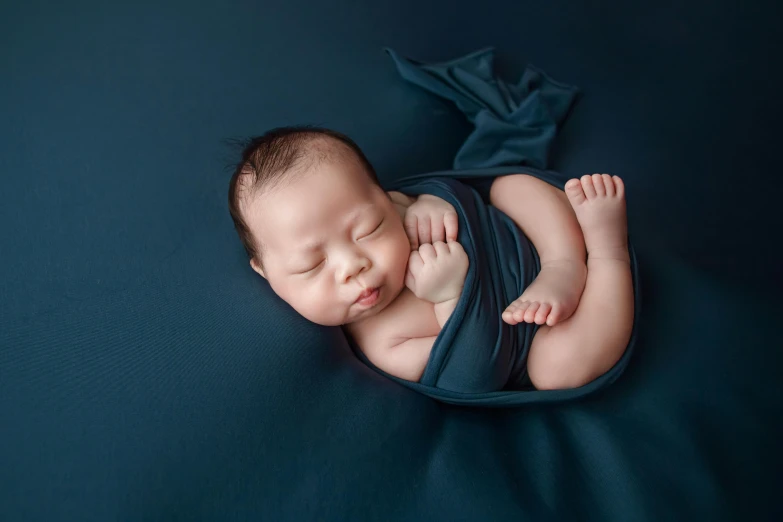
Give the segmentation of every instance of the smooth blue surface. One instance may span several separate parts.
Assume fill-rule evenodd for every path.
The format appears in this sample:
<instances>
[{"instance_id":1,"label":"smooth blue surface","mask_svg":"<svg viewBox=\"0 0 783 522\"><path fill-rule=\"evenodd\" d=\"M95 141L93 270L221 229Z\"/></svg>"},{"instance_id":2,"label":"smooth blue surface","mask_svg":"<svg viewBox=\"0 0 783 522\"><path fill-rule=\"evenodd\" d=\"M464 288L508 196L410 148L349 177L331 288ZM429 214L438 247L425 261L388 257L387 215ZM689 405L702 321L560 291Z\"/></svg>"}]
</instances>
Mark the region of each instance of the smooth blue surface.
<instances>
[{"instance_id":1,"label":"smooth blue surface","mask_svg":"<svg viewBox=\"0 0 783 522\"><path fill-rule=\"evenodd\" d=\"M5 2L0 8L0 503L3 520L549 520L782 520L781 383L779 157L781 135L780 4L696 1L687 3L435 2L166 2L151 4ZM383 47L431 63L494 45L503 76L517 79L528 62L583 91L553 150L554 168L566 175L611 171L627 179L630 219L644 293L637 348L622 378L603 392L573 403L487 410L442 405L379 376L355 358L339 332L304 323L251 271L232 228L225 201L230 164L238 155L223 142L285 124L310 123L331 126L356 138L385 180L447 168L472 127L451 105L402 81Z\"/></svg>"}]
</instances>

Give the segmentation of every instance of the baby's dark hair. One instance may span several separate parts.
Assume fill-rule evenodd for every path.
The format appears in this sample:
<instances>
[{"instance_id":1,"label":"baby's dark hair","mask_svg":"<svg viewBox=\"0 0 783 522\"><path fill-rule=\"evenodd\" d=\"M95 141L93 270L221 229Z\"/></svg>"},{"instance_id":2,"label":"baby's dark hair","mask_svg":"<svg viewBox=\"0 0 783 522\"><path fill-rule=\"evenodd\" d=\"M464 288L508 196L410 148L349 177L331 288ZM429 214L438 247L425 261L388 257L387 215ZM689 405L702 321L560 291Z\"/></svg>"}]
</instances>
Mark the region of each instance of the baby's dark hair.
<instances>
[{"instance_id":1,"label":"baby's dark hair","mask_svg":"<svg viewBox=\"0 0 783 522\"><path fill-rule=\"evenodd\" d=\"M374 184L380 186L375 170L358 145L346 135L329 129L307 126L292 126L272 129L261 136L249 138L244 144L241 159L231 177L228 194L229 210L236 230L249 258L254 259L262 267L263 245L254 237L245 220L241 210L242 203L252 196L262 194L286 181L291 181L314 165L323 161L338 158L358 161Z\"/></svg>"}]
</instances>

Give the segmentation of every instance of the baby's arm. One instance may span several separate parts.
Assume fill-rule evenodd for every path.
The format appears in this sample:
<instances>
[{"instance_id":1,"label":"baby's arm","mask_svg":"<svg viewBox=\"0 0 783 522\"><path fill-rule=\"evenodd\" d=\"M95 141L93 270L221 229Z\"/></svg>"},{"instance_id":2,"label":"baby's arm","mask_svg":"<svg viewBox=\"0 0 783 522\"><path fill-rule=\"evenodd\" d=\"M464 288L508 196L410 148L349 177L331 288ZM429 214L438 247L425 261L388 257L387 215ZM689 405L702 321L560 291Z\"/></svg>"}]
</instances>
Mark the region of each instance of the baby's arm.
<instances>
[{"instance_id":1,"label":"baby's arm","mask_svg":"<svg viewBox=\"0 0 783 522\"><path fill-rule=\"evenodd\" d=\"M409 381L418 382L421 378L426 367L432 347L437 337L436 335L430 337L414 338L406 341L400 344L389 348L384 351L383 359L376 365L389 374Z\"/></svg>"},{"instance_id":2,"label":"baby's arm","mask_svg":"<svg viewBox=\"0 0 783 522\"><path fill-rule=\"evenodd\" d=\"M392 320L386 319L383 327L376 329L364 329L364 339L358 343L365 348L365 353L376 366L390 374L407 380L416 381L420 379L429 358L430 351L438 335L430 335L441 330L453 312L461 294L469 265L468 256L458 242L437 242L433 245L425 244L411 254L405 283L410 293L405 293L391 306L397 309L390 311ZM399 336L401 324L406 324L407 336ZM430 326L433 311L438 328ZM410 331L411 325L419 329L418 333Z\"/></svg>"},{"instance_id":3,"label":"baby's arm","mask_svg":"<svg viewBox=\"0 0 783 522\"><path fill-rule=\"evenodd\" d=\"M437 335L408 339L396 344L393 343L384 350L382 369L392 375L411 381L419 382L427 363ZM441 330L456 307L458 297L434 304L435 317Z\"/></svg>"},{"instance_id":4,"label":"baby's arm","mask_svg":"<svg viewBox=\"0 0 783 522\"><path fill-rule=\"evenodd\" d=\"M384 349L382 369L392 375L411 381L419 382L426 366L437 335L408 339L398 344L394 344ZM455 308L458 297L434 305L435 313L438 324L442 328Z\"/></svg>"},{"instance_id":5,"label":"baby's arm","mask_svg":"<svg viewBox=\"0 0 783 522\"><path fill-rule=\"evenodd\" d=\"M406 289L401 295L389 308L387 313L371 318L374 322L358 329L354 329L350 332L365 354L375 366L394 376L415 382L419 381L428 361L432 347L440 331L452 313L458 299L451 299L435 304L416 297L414 293Z\"/></svg>"}]
</instances>

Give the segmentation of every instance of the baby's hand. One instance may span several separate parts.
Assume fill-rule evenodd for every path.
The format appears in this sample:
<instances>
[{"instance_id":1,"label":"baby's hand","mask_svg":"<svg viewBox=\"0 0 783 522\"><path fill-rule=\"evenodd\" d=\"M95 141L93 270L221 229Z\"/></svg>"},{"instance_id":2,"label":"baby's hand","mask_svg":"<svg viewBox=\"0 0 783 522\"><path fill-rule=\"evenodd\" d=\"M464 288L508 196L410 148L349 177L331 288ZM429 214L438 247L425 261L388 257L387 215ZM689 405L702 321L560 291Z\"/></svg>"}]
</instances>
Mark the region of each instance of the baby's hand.
<instances>
[{"instance_id":1,"label":"baby's hand","mask_svg":"<svg viewBox=\"0 0 783 522\"><path fill-rule=\"evenodd\" d=\"M423 194L407 209L404 218L404 225L413 251L417 250L422 244L457 240L458 226L458 216L453 206L441 198L431 195Z\"/></svg>"},{"instance_id":2,"label":"baby's hand","mask_svg":"<svg viewBox=\"0 0 783 522\"><path fill-rule=\"evenodd\" d=\"M455 241L444 242L437 241L433 244L426 244L422 245L410 255L405 281L406 286L419 298L437 304L458 297L462 291L469 264L468 256L461 245Z\"/></svg>"}]
</instances>

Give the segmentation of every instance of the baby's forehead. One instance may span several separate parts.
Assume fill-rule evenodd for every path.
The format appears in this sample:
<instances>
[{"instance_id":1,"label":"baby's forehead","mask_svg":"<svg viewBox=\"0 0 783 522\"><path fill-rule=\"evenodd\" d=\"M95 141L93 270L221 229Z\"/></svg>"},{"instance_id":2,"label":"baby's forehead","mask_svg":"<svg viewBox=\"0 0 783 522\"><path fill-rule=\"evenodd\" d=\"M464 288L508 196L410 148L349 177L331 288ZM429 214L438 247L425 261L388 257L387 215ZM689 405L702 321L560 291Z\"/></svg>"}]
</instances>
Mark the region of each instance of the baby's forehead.
<instances>
[{"instance_id":1,"label":"baby's forehead","mask_svg":"<svg viewBox=\"0 0 783 522\"><path fill-rule=\"evenodd\" d=\"M270 234L278 240L281 236L295 242L296 238L286 238L289 234L305 235L309 232L329 232L360 223L365 220L374 218L381 209L378 203L378 197L371 188L354 183L341 184L337 194L326 194L322 184L304 178L285 189L269 192L254 198L250 212L257 217L251 221L258 225L258 232L266 236Z\"/></svg>"}]
</instances>

